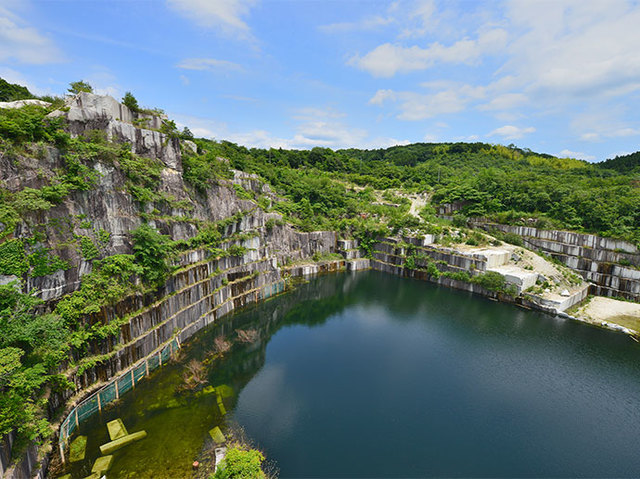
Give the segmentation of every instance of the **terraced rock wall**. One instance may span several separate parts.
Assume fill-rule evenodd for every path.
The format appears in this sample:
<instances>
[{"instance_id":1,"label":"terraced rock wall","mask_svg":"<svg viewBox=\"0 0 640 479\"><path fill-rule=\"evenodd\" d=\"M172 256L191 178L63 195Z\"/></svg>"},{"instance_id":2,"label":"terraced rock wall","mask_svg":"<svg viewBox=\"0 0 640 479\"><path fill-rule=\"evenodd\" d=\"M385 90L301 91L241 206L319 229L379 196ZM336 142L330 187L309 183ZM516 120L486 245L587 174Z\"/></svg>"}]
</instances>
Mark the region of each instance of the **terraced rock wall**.
<instances>
[{"instance_id":1,"label":"terraced rock wall","mask_svg":"<svg viewBox=\"0 0 640 479\"><path fill-rule=\"evenodd\" d=\"M540 250L561 262L578 273L585 279L593 283L590 293L605 296L620 297L640 302L640 250L634 245L625 241L585 234L553 230L542 230L532 227L503 225L483 222L477 224L488 231L495 229L505 232L514 233L522 237L526 247L536 250Z\"/></svg>"}]
</instances>

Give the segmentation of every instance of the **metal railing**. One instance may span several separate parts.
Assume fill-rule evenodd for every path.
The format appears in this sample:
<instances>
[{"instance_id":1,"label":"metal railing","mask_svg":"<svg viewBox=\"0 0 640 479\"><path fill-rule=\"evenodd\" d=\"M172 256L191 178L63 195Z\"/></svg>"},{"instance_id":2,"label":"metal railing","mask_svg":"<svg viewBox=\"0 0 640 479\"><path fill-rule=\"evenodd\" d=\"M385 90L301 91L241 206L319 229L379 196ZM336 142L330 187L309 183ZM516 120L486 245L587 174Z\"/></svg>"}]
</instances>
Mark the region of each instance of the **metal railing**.
<instances>
[{"instance_id":1,"label":"metal railing","mask_svg":"<svg viewBox=\"0 0 640 479\"><path fill-rule=\"evenodd\" d=\"M65 451L68 447L69 438L80 425L80 424L110 403L119 399L122 395L131 390L145 377L168 361L173 353L181 347L177 336L156 352L142 360L115 378L109 383L75 406L70 412L60 426L60 433L59 444L62 461L65 462Z\"/></svg>"}]
</instances>

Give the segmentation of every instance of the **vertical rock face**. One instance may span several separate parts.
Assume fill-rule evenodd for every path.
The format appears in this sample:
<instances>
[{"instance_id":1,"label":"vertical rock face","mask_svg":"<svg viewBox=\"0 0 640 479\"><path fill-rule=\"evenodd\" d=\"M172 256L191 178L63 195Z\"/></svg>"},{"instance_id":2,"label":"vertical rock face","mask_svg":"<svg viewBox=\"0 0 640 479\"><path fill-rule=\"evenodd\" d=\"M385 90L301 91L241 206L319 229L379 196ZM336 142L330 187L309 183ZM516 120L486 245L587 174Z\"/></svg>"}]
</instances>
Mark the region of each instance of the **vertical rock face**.
<instances>
[{"instance_id":1,"label":"vertical rock face","mask_svg":"<svg viewBox=\"0 0 640 479\"><path fill-rule=\"evenodd\" d=\"M85 161L97 174L96 184L88 191L74 191L60 203L48 209L31 214L13 233L13 237L31 237L38 228L45 227L46 237L40 244L69 264L68 268L43 276L25 278L24 290L37 292L46 301L55 300L79 287L82 275L92 271L92 258L84 258L77 238L89 238L99 249L99 258L117 254L132 254L131 232L143 223L143 216L161 232L176 240L187 240L198 234L198 223L224 220L241 212L241 219L226 226L225 236L246 232L260 236L261 244L257 259L273 260L273 266L310 257L316 252L334 252L336 240L334 232L300 233L287 226L265 227L270 219L282 224L280 214L264 212L254 201L239 198L233 185L240 185L246 190L273 199L277 196L255 175L235 170L233 180L221 179L204 193L194 191L183 179L181 148L193 155L197 149L195 143L170 137L160 132L164 117L136 113L109 96L81 93L68 99L64 108L50 113L51 118L65 118L67 131L74 137L88 134L92 130L99 130L113 141L129 144L136 155L161 161L162 167L157 194L172 201L142 205L135 200L128 188L129 179L117 161ZM50 183L65 166L65 159L56 148L48 147L42 151L34 151L16 158L0 157L0 182L11 191L20 191L26 187L41 188ZM0 276L0 283L10 281L16 277ZM99 242L99 232L109 239L105 242Z\"/></svg>"},{"instance_id":2,"label":"vertical rock face","mask_svg":"<svg viewBox=\"0 0 640 479\"><path fill-rule=\"evenodd\" d=\"M585 279L593 283L592 293L605 296L616 296L640 302L640 251L637 246L626 241L586 234L553 230L543 230L531 227L483 223L478 224L488 230L495 229L516 234L522 237L525 245L529 248L542 251L550 255L578 273Z\"/></svg>"},{"instance_id":3,"label":"vertical rock face","mask_svg":"<svg viewBox=\"0 0 640 479\"><path fill-rule=\"evenodd\" d=\"M68 129L72 136L79 136L91 130L100 130L105 132L108 138L115 141L130 143L132 152L142 156L161 159L167 167L182 172L180 148L180 141L176 138L170 138L158 131L162 126L164 119L156 115L140 114L132 111L112 97L83 92L68 99L64 109L52 112L49 116L53 118L61 117L66 119ZM136 120L141 127L134 126Z\"/></svg>"}]
</instances>

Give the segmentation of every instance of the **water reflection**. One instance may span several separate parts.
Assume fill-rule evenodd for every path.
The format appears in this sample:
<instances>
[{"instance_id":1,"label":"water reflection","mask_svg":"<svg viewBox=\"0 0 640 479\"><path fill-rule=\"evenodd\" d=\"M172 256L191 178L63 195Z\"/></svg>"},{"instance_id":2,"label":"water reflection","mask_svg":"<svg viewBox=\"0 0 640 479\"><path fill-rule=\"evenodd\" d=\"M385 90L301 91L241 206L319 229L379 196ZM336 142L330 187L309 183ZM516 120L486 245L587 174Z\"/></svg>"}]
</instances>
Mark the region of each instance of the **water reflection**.
<instances>
[{"instance_id":1,"label":"water reflection","mask_svg":"<svg viewBox=\"0 0 640 479\"><path fill-rule=\"evenodd\" d=\"M161 369L110 410L80 428L89 436L87 460L73 467L74 478L86 476L100 444L107 441L105 422L120 416L130 430L146 429L149 437L116 453L112 477L190 477L192 462L207 444L208 431L218 424L224 429L230 420L237 420L280 466L284 477L531 476L638 476L640 461L634 446L640 438L640 348L621 336L480 298L466 293L374 272L325 276L300 286L296 290L229 317L199 334L184 349L180 360ZM184 375L190 361L201 363L205 382L191 390L184 388ZM222 336L234 344L221 358L214 355L216 339ZM250 343L239 341L237 330L250 331L256 340Z\"/></svg>"}]
</instances>

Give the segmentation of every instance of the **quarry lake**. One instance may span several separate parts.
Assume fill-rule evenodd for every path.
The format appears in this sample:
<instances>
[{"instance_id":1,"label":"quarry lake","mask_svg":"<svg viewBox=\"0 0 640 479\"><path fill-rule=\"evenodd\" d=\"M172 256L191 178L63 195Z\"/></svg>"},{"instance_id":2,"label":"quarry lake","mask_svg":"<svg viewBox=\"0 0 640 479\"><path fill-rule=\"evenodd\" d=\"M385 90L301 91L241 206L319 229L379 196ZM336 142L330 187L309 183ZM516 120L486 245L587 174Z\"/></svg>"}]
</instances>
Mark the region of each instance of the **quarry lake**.
<instances>
[{"instance_id":1,"label":"quarry lake","mask_svg":"<svg viewBox=\"0 0 640 479\"><path fill-rule=\"evenodd\" d=\"M72 477L87 476L101 444L109 441L105 422L121 417L129 432L145 430L148 437L115 452L110 477L192 477L192 461L201 459L212 443L208 431L218 424L225 433L239 426L279 469L281 477L529 477L640 476L640 345L621 335L426 283L374 272L320 276L289 292L223 319L185 344L178 359L152 374L116 404L80 426L80 433L88 436L86 461L73 464ZM221 358L212 352L221 335L234 344ZM202 383L190 389L184 381L200 363ZM238 330L245 331L245 342L237 340Z\"/></svg>"}]
</instances>

